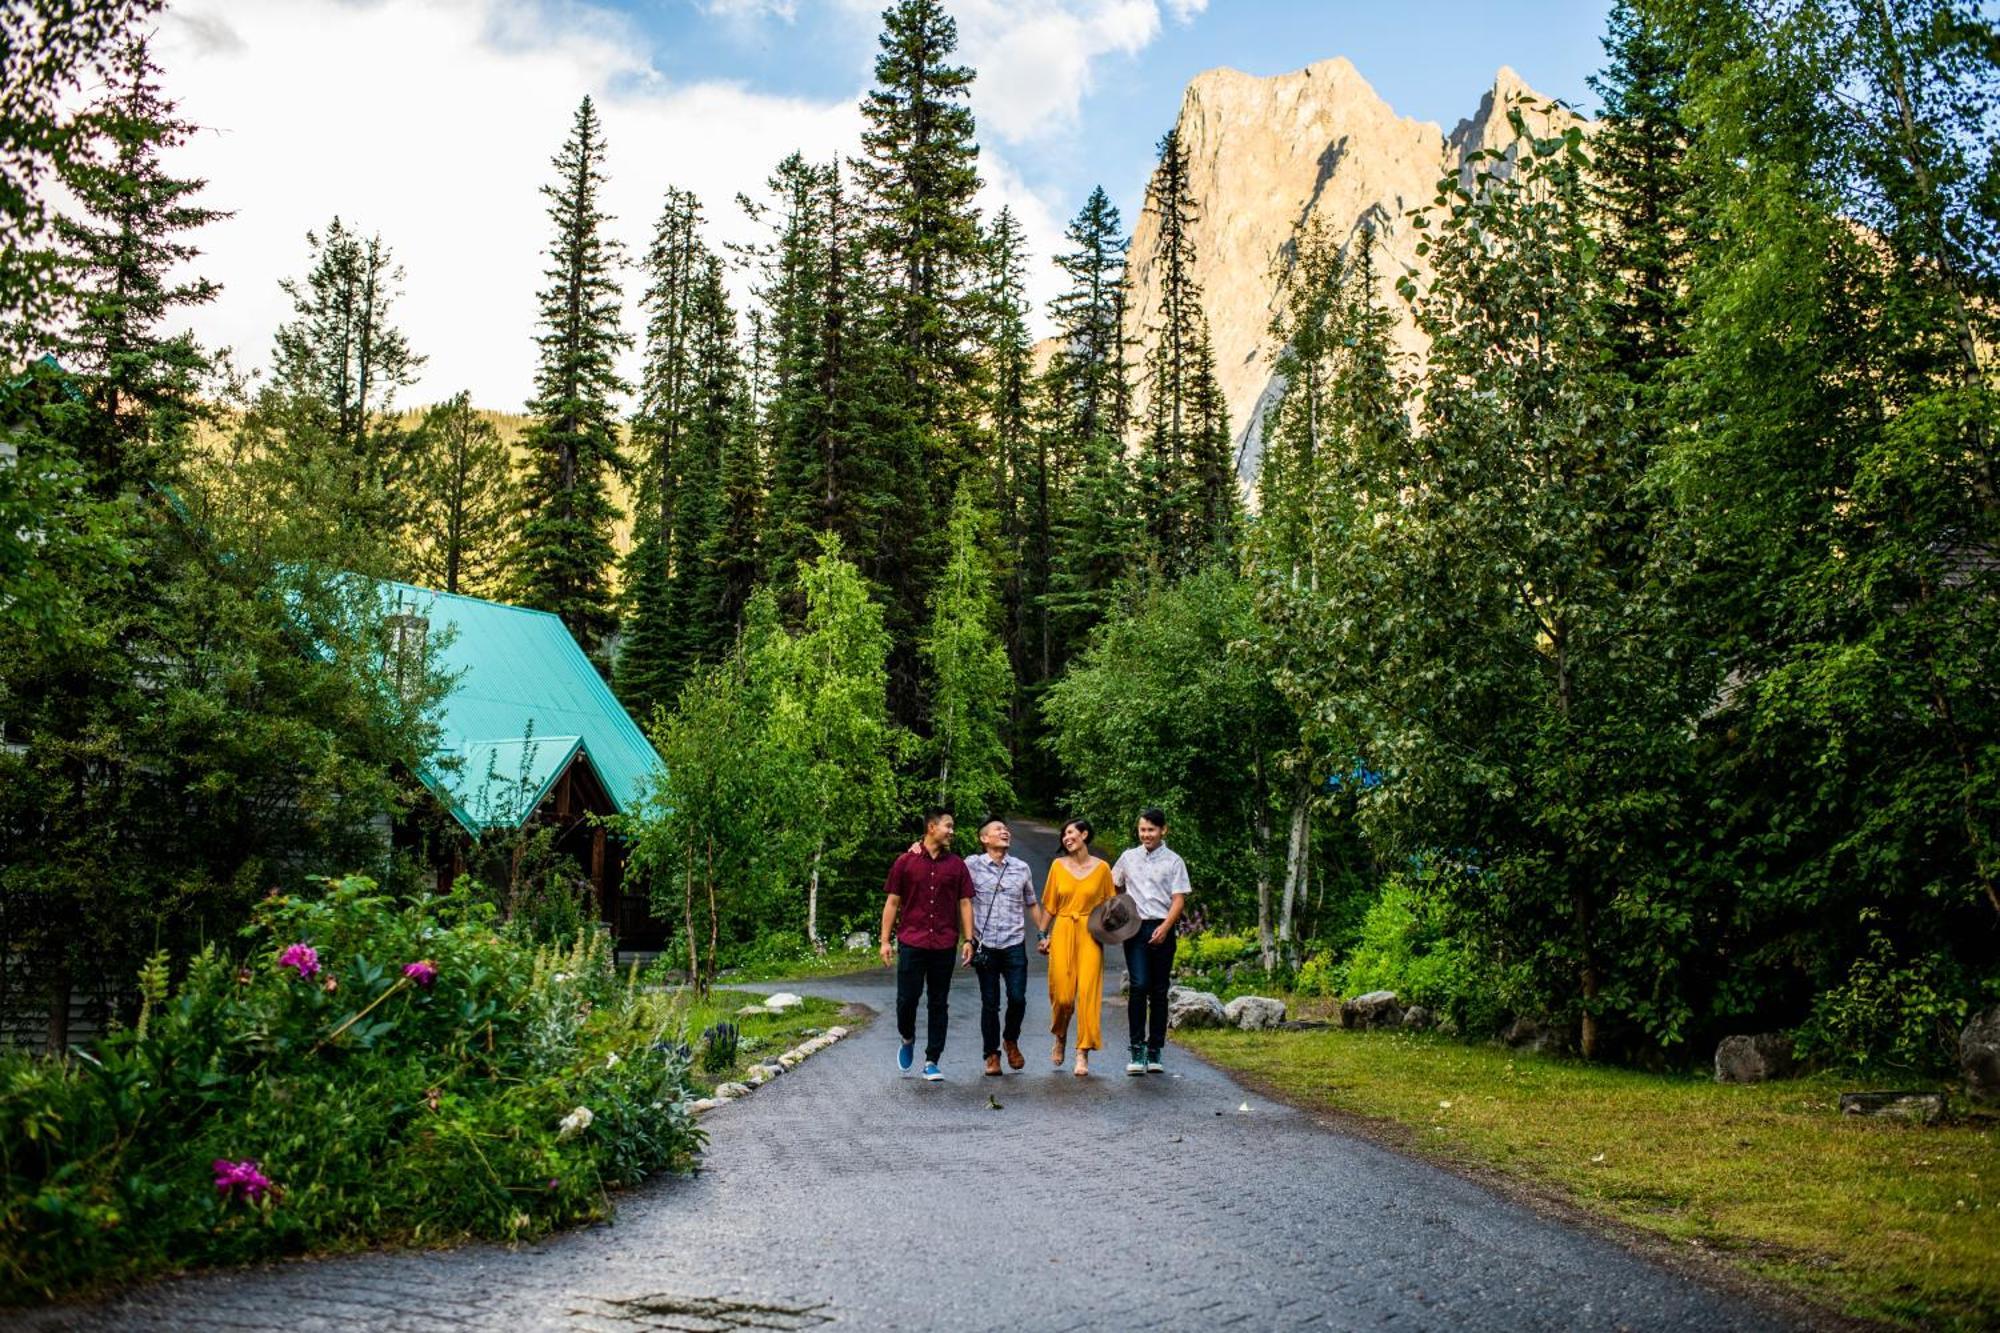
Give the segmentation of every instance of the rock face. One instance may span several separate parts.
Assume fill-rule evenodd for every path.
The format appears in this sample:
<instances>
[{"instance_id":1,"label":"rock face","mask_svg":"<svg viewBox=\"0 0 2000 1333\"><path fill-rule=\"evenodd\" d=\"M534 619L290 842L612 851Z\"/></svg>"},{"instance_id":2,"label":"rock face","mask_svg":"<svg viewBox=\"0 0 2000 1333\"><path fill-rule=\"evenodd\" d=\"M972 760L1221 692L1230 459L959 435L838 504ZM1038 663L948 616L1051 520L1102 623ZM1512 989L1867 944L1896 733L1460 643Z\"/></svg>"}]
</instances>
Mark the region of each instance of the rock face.
<instances>
[{"instance_id":1,"label":"rock face","mask_svg":"<svg viewBox=\"0 0 2000 1333\"><path fill-rule=\"evenodd\" d=\"M1233 999L1223 1006L1224 1015L1227 1022L1243 1030L1260 1030L1276 1028L1286 1021L1287 1011L1285 1004L1277 999L1255 996L1243 996Z\"/></svg>"},{"instance_id":2,"label":"rock face","mask_svg":"<svg viewBox=\"0 0 2000 1333\"><path fill-rule=\"evenodd\" d=\"M1417 1031L1426 1031L1436 1026L1435 1018L1429 1009L1422 1005L1412 1005L1403 1013L1402 1026L1406 1029Z\"/></svg>"},{"instance_id":3,"label":"rock face","mask_svg":"<svg viewBox=\"0 0 2000 1333\"><path fill-rule=\"evenodd\" d=\"M1341 1006L1340 1015L1341 1027L1350 1029L1390 1028L1400 1026L1403 1018L1403 1009L1393 991L1377 991L1347 1000Z\"/></svg>"},{"instance_id":4,"label":"rock face","mask_svg":"<svg viewBox=\"0 0 2000 1333\"><path fill-rule=\"evenodd\" d=\"M1799 1063L1794 1054L1794 1042L1790 1036L1778 1032L1752 1035L1734 1035L1723 1038L1716 1050L1714 1058L1715 1081L1722 1083L1753 1083L1793 1077L1798 1071Z\"/></svg>"},{"instance_id":5,"label":"rock face","mask_svg":"<svg viewBox=\"0 0 2000 1333\"><path fill-rule=\"evenodd\" d=\"M1168 994L1168 1025L1170 1029L1194 1029L1226 1026L1228 1021L1223 1005L1217 996L1212 993L1191 990L1179 987L1170 987Z\"/></svg>"},{"instance_id":6,"label":"rock face","mask_svg":"<svg viewBox=\"0 0 2000 1333\"><path fill-rule=\"evenodd\" d=\"M1976 1100L1989 1103L2000 1103L2000 1005L1976 1014L1962 1031L1959 1044L1961 1073L1967 1095Z\"/></svg>"},{"instance_id":7,"label":"rock face","mask_svg":"<svg viewBox=\"0 0 2000 1333\"><path fill-rule=\"evenodd\" d=\"M1383 304L1399 314L1396 337L1399 349L1420 356L1425 346L1393 284L1403 274L1430 275L1406 212L1430 204L1440 179L1462 168L1468 153L1510 143L1509 104L1543 101L1510 69L1502 68L1474 113L1447 135L1436 124L1399 117L1347 60L1335 57L1286 75L1262 78L1223 68L1197 75L1185 91L1177 125L1190 156L1190 175L1199 215L1190 230L1220 380L1236 441L1239 479L1253 484L1261 456L1261 415L1282 387L1273 376L1270 320L1283 301L1295 233L1302 224L1318 224L1343 244L1365 223L1373 223L1380 243L1376 258ZM1159 315L1158 218L1149 208L1136 222L1130 254L1126 333L1134 345L1136 420L1144 417L1143 357ZM1577 122L1569 113L1526 111L1536 132Z\"/></svg>"},{"instance_id":8,"label":"rock face","mask_svg":"<svg viewBox=\"0 0 2000 1333\"><path fill-rule=\"evenodd\" d=\"M1535 1019L1527 1017L1517 1017L1500 1033L1500 1040L1508 1047L1533 1053L1549 1053L1561 1050L1564 1045L1562 1038L1554 1031Z\"/></svg>"}]
</instances>

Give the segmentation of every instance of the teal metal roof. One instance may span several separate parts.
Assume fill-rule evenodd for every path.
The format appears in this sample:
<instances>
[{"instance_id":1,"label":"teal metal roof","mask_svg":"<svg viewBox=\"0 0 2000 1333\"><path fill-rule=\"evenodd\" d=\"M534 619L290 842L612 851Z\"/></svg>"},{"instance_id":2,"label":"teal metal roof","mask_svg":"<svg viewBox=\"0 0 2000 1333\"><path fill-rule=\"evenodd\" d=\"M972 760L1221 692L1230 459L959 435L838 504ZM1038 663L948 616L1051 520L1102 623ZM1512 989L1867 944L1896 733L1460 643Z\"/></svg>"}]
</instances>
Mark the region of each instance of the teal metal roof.
<instances>
[{"instance_id":1,"label":"teal metal roof","mask_svg":"<svg viewBox=\"0 0 2000 1333\"><path fill-rule=\"evenodd\" d=\"M577 754L581 752L620 811L631 810L661 767L661 760L557 616L549 613L389 582L384 590L399 611L427 617L440 668L456 678L456 686L440 705L440 749L419 776L469 831L522 825Z\"/></svg>"}]
</instances>

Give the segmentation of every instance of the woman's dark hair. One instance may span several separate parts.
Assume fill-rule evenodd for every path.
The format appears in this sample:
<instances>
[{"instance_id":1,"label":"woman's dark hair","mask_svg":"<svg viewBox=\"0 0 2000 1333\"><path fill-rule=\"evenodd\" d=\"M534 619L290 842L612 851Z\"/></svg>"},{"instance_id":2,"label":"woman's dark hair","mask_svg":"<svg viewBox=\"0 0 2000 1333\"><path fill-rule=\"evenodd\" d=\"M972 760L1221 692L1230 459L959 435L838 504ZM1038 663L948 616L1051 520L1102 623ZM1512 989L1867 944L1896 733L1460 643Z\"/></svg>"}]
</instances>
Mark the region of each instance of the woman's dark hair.
<instances>
[{"instance_id":1,"label":"woman's dark hair","mask_svg":"<svg viewBox=\"0 0 2000 1333\"><path fill-rule=\"evenodd\" d=\"M1167 827L1167 818L1165 813L1159 806L1149 806L1142 809L1139 813L1139 819L1156 827L1163 829Z\"/></svg>"},{"instance_id":2,"label":"woman's dark hair","mask_svg":"<svg viewBox=\"0 0 2000 1333\"><path fill-rule=\"evenodd\" d=\"M1066 822L1062 828L1065 832L1071 828L1076 828L1083 836L1087 845L1095 830L1087 819L1075 818Z\"/></svg>"}]
</instances>

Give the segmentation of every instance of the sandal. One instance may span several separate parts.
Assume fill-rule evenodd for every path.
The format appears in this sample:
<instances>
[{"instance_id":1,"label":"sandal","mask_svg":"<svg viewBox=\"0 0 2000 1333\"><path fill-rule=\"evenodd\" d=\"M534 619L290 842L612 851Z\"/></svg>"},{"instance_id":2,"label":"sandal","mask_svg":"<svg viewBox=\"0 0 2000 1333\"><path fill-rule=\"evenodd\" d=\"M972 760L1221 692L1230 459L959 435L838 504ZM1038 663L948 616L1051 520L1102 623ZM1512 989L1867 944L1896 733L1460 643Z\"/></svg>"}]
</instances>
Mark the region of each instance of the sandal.
<instances>
[{"instance_id":1,"label":"sandal","mask_svg":"<svg viewBox=\"0 0 2000 1333\"><path fill-rule=\"evenodd\" d=\"M1065 1056L1065 1042L1059 1037L1053 1042L1051 1056L1052 1067L1059 1068L1063 1064Z\"/></svg>"},{"instance_id":2,"label":"sandal","mask_svg":"<svg viewBox=\"0 0 2000 1333\"><path fill-rule=\"evenodd\" d=\"M1080 1078L1085 1078L1090 1076L1087 1058L1083 1053L1079 1052L1078 1058L1072 1071L1074 1076Z\"/></svg>"}]
</instances>

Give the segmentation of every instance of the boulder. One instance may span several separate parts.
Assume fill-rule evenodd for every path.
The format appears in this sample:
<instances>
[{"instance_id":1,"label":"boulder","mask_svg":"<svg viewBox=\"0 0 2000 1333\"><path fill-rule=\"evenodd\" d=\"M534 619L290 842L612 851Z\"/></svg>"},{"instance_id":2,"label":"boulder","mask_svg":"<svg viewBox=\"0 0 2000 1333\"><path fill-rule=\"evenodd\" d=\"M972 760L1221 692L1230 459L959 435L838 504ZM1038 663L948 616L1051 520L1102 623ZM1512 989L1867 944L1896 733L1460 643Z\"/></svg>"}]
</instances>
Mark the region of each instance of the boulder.
<instances>
[{"instance_id":1,"label":"boulder","mask_svg":"<svg viewBox=\"0 0 2000 1333\"><path fill-rule=\"evenodd\" d=\"M1424 1031L1436 1026L1434 1016L1428 1008L1420 1004L1410 1006L1403 1014L1401 1026L1407 1030Z\"/></svg>"},{"instance_id":2,"label":"boulder","mask_svg":"<svg viewBox=\"0 0 2000 1333\"><path fill-rule=\"evenodd\" d=\"M1944 1119L1947 1108L1945 1095L1941 1093L1884 1091L1843 1093L1838 1099L1841 1114L1870 1116L1904 1120L1924 1125L1933 1125Z\"/></svg>"},{"instance_id":3,"label":"boulder","mask_svg":"<svg viewBox=\"0 0 2000 1333\"><path fill-rule=\"evenodd\" d=\"M1513 1020L1500 1034L1500 1040L1508 1047L1533 1053L1551 1053L1563 1049L1563 1039L1556 1030L1533 1018L1522 1016Z\"/></svg>"},{"instance_id":4,"label":"boulder","mask_svg":"<svg viewBox=\"0 0 2000 1333\"><path fill-rule=\"evenodd\" d=\"M1285 1022L1287 1011L1285 1004L1281 1000L1257 996L1240 996L1230 1001L1222 1007L1227 1023L1244 1030L1261 1030L1275 1028Z\"/></svg>"},{"instance_id":5,"label":"boulder","mask_svg":"<svg viewBox=\"0 0 2000 1333\"><path fill-rule=\"evenodd\" d=\"M752 1090L750 1085L744 1082L726 1082L717 1086L715 1090L715 1098L723 1100L732 1100L749 1094Z\"/></svg>"},{"instance_id":6,"label":"boulder","mask_svg":"<svg viewBox=\"0 0 2000 1333\"><path fill-rule=\"evenodd\" d=\"M1168 1025L1170 1029L1195 1029L1225 1026L1228 1020L1219 997L1212 993L1192 990L1180 987L1170 987L1168 994Z\"/></svg>"},{"instance_id":7,"label":"boulder","mask_svg":"<svg viewBox=\"0 0 2000 1333\"><path fill-rule=\"evenodd\" d=\"M1967 1095L1977 1101L2000 1104L2000 1006L1993 1006L1975 1015L1960 1034L1959 1053L1961 1073Z\"/></svg>"},{"instance_id":8,"label":"boulder","mask_svg":"<svg viewBox=\"0 0 2000 1333\"><path fill-rule=\"evenodd\" d=\"M1718 1083L1753 1083L1794 1077L1801 1067L1794 1053L1793 1038L1780 1032L1762 1034L1726 1036L1717 1046L1714 1057L1714 1077Z\"/></svg>"},{"instance_id":9,"label":"boulder","mask_svg":"<svg viewBox=\"0 0 2000 1333\"><path fill-rule=\"evenodd\" d=\"M763 1002L763 1009L768 1012L777 1013L802 1006L804 1002L801 996L781 991L768 997Z\"/></svg>"},{"instance_id":10,"label":"boulder","mask_svg":"<svg viewBox=\"0 0 2000 1333\"><path fill-rule=\"evenodd\" d=\"M1341 1005L1340 1020L1343 1028L1356 1030L1400 1026L1404 1012L1394 991L1374 991L1348 1000Z\"/></svg>"},{"instance_id":11,"label":"boulder","mask_svg":"<svg viewBox=\"0 0 2000 1333\"><path fill-rule=\"evenodd\" d=\"M844 948L850 952L861 952L870 950L873 941L867 933L862 931L856 931L846 936L843 942Z\"/></svg>"}]
</instances>

